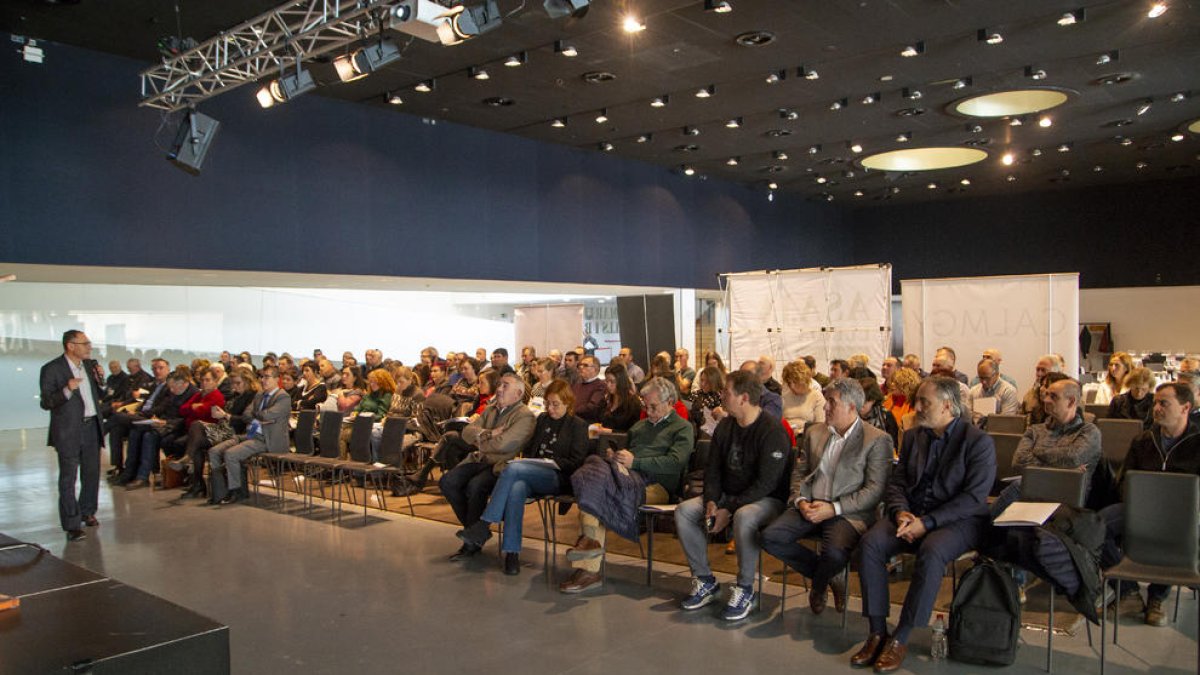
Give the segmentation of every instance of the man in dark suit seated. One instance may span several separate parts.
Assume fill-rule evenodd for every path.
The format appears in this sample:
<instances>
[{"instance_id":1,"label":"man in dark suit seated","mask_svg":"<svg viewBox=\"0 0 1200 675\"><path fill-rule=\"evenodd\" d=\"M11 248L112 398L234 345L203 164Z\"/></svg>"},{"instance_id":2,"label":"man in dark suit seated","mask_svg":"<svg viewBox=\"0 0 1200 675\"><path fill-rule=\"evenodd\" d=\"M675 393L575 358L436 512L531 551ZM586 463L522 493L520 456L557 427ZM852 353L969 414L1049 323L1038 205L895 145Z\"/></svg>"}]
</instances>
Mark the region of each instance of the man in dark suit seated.
<instances>
[{"instance_id":1,"label":"man in dark suit seated","mask_svg":"<svg viewBox=\"0 0 1200 675\"><path fill-rule=\"evenodd\" d=\"M135 392L139 389L144 389L149 392L134 413L116 412L109 419L105 429L108 435L111 467L109 471L110 481L119 482L124 472L124 447L125 441L135 428L134 422L164 416L170 401L170 392L166 382L171 368L165 359L154 359L151 364L155 379L149 384L144 386L136 385L143 379L131 372L131 386ZM139 365L138 372L145 376ZM129 363L132 367L135 360L131 359Z\"/></svg>"},{"instance_id":2,"label":"man in dark suit seated","mask_svg":"<svg viewBox=\"0 0 1200 675\"><path fill-rule=\"evenodd\" d=\"M947 564L978 545L988 523L987 498L996 473L995 446L990 437L970 423L970 411L962 406L959 382L949 377L931 377L921 384L915 398L917 428L908 430L903 437L899 460L891 476L884 496L884 516L862 537L860 574L864 612L869 622L869 636L864 646L850 660L854 666L874 666L875 672L892 672L900 667L905 657L911 629L927 625ZM890 558L899 552L916 552L913 575L895 631L888 637L886 621L890 610L887 565Z\"/></svg>"},{"instance_id":3,"label":"man in dark suit seated","mask_svg":"<svg viewBox=\"0 0 1200 675\"><path fill-rule=\"evenodd\" d=\"M155 382L156 377L142 369L140 360L135 358L129 358L126 363L129 376L131 389L131 401L136 397L132 393L140 389L144 389L148 390Z\"/></svg>"},{"instance_id":4,"label":"man in dark suit seated","mask_svg":"<svg viewBox=\"0 0 1200 675\"><path fill-rule=\"evenodd\" d=\"M113 360L108 363L110 375L106 378L101 403L107 412L112 410L113 404L124 404L133 399L132 394L130 376L122 370L120 360Z\"/></svg>"},{"instance_id":5,"label":"man in dark suit seated","mask_svg":"<svg viewBox=\"0 0 1200 675\"><path fill-rule=\"evenodd\" d=\"M102 429L101 387L96 372L96 363L91 358L91 342L83 331L69 330L62 335L63 355L45 364L40 371L40 406L51 413L47 444L55 448L58 457L59 471L58 485L60 522L68 541L77 541L86 537L81 525L94 526L99 524L94 515L98 507L99 451L103 444ZM77 477L81 483L78 495L75 488Z\"/></svg>"},{"instance_id":6,"label":"man in dark suit seated","mask_svg":"<svg viewBox=\"0 0 1200 675\"><path fill-rule=\"evenodd\" d=\"M156 471L161 440L176 431L184 423L180 408L197 390L183 374L173 373L168 377L167 395L163 396L163 405L155 405L154 414L142 421L150 423L135 424L128 436L128 450L124 469L115 482L119 485L124 485L128 491L148 486L150 474Z\"/></svg>"}]
</instances>

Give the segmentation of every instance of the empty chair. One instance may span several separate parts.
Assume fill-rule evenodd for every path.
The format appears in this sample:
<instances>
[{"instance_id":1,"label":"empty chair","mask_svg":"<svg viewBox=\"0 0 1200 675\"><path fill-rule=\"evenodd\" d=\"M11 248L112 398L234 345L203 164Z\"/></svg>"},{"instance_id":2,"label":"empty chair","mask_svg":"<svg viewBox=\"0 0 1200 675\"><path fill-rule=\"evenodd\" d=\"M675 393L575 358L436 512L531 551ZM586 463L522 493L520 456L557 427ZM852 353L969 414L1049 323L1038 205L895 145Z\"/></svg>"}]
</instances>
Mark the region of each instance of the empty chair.
<instances>
[{"instance_id":1,"label":"empty chair","mask_svg":"<svg viewBox=\"0 0 1200 675\"><path fill-rule=\"evenodd\" d=\"M341 493L344 487L353 502L357 503L355 485L351 481L357 477L361 477L366 488L367 486L367 475L376 468L370 459L370 439L375 418L370 415L360 415L353 420L348 448L349 452L349 460L343 460L334 466L334 484L336 488L337 514L340 519L342 502ZM364 519L367 514L367 499L364 493L363 506ZM377 499L383 499L376 482L376 491Z\"/></svg>"},{"instance_id":2,"label":"empty chair","mask_svg":"<svg viewBox=\"0 0 1200 675\"><path fill-rule=\"evenodd\" d=\"M385 490L389 490L395 480L404 481L403 443L409 419L405 418L391 417L385 419L379 446L379 462L383 467L373 466L365 476L371 487L375 491L383 509L387 509ZM410 509L410 515L415 516L410 492L406 491L405 495Z\"/></svg>"},{"instance_id":3,"label":"empty chair","mask_svg":"<svg viewBox=\"0 0 1200 675\"><path fill-rule=\"evenodd\" d=\"M997 480L1008 478L1019 475L1019 471L1013 469L1012 464L1016 449L1023 436L1019 434L989 432L989 436L993 439L996 450Z\"/></svg>"},{"instance_id":4,"label":"empty chair","mask_svg":"<svg viewBox=\"0 0 1200 675\"><path fill-rule=\"evenodd\" d=\"M1074 469L1026 466L1022 471L1021 498L1026 501L1056 502L1082 508L1086 497L1087 476L1085 472Z\"/></svg>"},{"instance_id":5,"label":"empty chair","mask_svg":"<svg viewBox=\"0 0 1200 675\"><path fill-rule=\"evenodd\" d=\"M1123 548L1125 556L1122 561L1102 573L1102 586L1107 578L1194 587L1200 586L1200 546L1196 534L1200 524L1200 477L1193 474L1158 472L1130 471L1125 478L1126 494L1124 510ZM1106 656L1104 634L1107 610L1101 613L1101 675L1104 673ZM1118 627L1114 623L1114 643Z\"/></svg>"},{"instance_id":6,"label":"empty chair","mask_svg":"<svg viewBox=\"0 0 1200 675\"><path fill-rule=\"evenodd\" d=\"M987 417L986 428L990 433L1022 434L1027 426L1028 422L1028 418L1024 415L1008 415L994 414Z\"/></svg>"},{"instance_id":7,"label":"empty chair","mask_svg":"<svg viewBox=\"0 0 1200 675\"><path fill-rule=\"evenodd\" d=\"M313 455L314 450L313 435L318 411L312 410L305 410L299 412L294 433L296 448L294 452L280 453L264 453L255 456L254 466L262 465L266 466L273 481L279 505L283 506L283 490L282 479L287 470L301 466L305 457ZM255 489L257 494L259 481L255 480ZM292 480L296 481L297 477L294 473ZM296 484L298 493L300 485Z\"/></svg>"},{"instance_id":8,"label":"empty chair","mask_svg":"<svg viewBox=\"0 0 1200 675\"><path fill-rule=\"evenodd\" d=\"M1105 458L1118 467L1122 465L1132 442L1143 430L1142 422L1138 420L1112 419L1098 419L1095 423L1102 435L1102 451Z\"/></svg>"},{"instance_id":9,"label":"empty chair","mask_svg":"<svg viewBox=\"0 0 1200 675\"><path fill-rule=\"evenodd\" d=\"M304 493L306 504L311 508L313 493L313 484L318 485L324 499L323 473L332 472L339 461L339 442L343 417L340 412L332 411L322 412L320 417L319 444L319 454L303 458L302 466L304 485Z\"/></svg>"}]
</instances>

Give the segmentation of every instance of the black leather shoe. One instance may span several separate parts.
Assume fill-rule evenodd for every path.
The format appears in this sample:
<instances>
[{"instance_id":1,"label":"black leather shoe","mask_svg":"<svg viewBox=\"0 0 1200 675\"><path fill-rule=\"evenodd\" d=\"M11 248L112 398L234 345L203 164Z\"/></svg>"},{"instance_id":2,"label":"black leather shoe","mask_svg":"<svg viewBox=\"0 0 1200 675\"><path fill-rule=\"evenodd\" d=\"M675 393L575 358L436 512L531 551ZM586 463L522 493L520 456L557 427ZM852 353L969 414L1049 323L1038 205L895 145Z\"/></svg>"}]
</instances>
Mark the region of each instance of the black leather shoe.
<instances>
[{"instance_id":1,"label":"black leather shoe","mask_svg":"<svg viewBox=\"0 0 1200 675\"><path fill-rule=\"evenodd\" d=\"M478 554L481 550L480 548L464 542L463 544L457 552L449 557L449 561L456 562L465 561Z\"/></svg>"},{"instance_id":2,"label":"black leather shoe","mask_svg":"<svg viewBox=\"0 0 1200 675\"><path fill-rule=\"evenodd\" d=\"M512 576L520 574L520 567L519 554L514 552L508 552L510 553L505 553L503 567L504 574Z\"/></svg>"},{"instance_id":3,"label":"black leather shoe","mask_svg":"<svg viewBox=\"0 0 1200 675\"><path fill-rule=\"evenodd\" d=\"M226 505L235 504L246 499L240 489L236 489L229 492L224 498L220 500L220 505Z\"/></svg>"},{"instance_id":4,"label":"black leather shoe","mask_svg":"<svg viewBox=\"0 0 1200 675\"><path fill-rule=\"evenodd\" d=\"M90 515L83 518L83 523L88 527L98 527L99 523L98 519L94 515Z\"/></svg>"},{"instance_id":5,"label":"black leather shoe","mask_svg":"<svg viewBox=\"0 0 1200 675\"><path fill-rule=\"evenodd\" d=\"M74 530L70 530L66 532L66 538L68 542L74 542L79 541L84 539L88 536L85 531L81 529L76 529Z\"/></svg>"},{"instance_id":6,"label":"black leather shoe","mask_svg":"<svg viewBox=\"0 0 1200 675\"><path fill-rule=\"evenodd\" d=\"M470 526L456 533L456 536L465 543L477 549L481 549L492 535L488 521L480 520Z\"/></svg>"}]
</instances>

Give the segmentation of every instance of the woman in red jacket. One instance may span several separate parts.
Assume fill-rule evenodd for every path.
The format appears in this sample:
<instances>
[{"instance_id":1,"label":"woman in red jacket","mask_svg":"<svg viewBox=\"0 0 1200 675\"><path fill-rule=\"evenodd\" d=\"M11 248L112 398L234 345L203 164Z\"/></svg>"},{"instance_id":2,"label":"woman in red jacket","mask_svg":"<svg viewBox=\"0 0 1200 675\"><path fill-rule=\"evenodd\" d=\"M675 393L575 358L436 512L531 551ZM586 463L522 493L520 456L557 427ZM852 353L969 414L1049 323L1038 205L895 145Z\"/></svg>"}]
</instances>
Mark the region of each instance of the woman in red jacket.
<instances>
[{"instance_id":1,"label":"woman in red jacket","mask_svg":"<svg viewBox=\"0 0 1200 675\"><path fill-rule=\"evenodd\" d=\"M224 397L217 388L216 378L210 370L206 370L203 374L200 381L201 389L184 403L180 408L180 413L184 420L185 428L190 428L195 421L211 422L215 421L212 415L212 408L221 407L226 403Z\"/></svg>"}]
</instances>

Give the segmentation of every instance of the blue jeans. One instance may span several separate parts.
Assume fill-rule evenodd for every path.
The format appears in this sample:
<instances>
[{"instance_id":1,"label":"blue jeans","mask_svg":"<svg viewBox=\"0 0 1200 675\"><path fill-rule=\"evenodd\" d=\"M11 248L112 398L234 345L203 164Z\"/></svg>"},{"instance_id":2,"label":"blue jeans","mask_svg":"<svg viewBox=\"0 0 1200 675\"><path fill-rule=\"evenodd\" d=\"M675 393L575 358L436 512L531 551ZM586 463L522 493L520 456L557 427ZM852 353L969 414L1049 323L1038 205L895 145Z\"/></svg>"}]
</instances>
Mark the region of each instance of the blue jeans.
<instances>
[{"instance_id":1,"label":"blue jeans","mask_svg":"<svg viewBox=\"0 0 1200 675\"><path fill-rule=\"evenodd\" d=\"M522 530L525 502L528 497L558 494L559 489L558 472L551 467L522 463L515 463L506 467L499 477L487 506L482 515L482 520L493 523L503 520L504 524L501 546L503 553L519 553L522 546Z\"/></svg>"}]
</instances>

